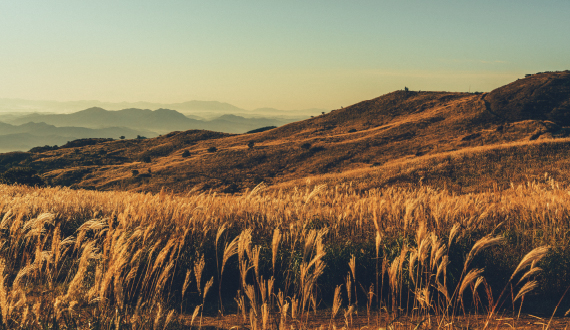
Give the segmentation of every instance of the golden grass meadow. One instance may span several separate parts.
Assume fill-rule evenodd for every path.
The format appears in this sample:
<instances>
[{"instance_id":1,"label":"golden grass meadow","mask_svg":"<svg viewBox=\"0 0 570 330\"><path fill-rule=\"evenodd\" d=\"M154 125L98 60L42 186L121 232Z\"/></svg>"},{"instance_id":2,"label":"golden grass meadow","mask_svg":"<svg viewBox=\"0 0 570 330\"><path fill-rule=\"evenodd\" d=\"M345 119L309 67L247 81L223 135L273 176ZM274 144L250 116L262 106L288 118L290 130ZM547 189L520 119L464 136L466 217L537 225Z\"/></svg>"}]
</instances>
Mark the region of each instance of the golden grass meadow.
<instances>
[{"instance_id":1,"label":"golden grass meadow","mask_svg":"<svg viewBox=\"0 0 570 330\"><path fill-rule=\"evenodd\" d=\"M394 187L361 191L348 182L329 186L308 182L285 191L263 185L231 196L214 192L190 192L185 195L73 190L66 188L38 188L16 185L0 185L0 303L3 329L172 329L193 328L302 329L477 329L481 328L566 329L569 321L557 317L568 313L568 279L570 275L570 192L547 174L537 180L499 190L459 195L444 189L435 189L420 184L407 188Z\"/></svg>"},{"instance_id":2,"label":"golden grass meadow","mask_svg":"<svg viewBox=\"0 0 570 330\"><path fill-rule=\"evenodd\" d=\"M246 329L250 330L305 329L333 330L460 329L568 329L570 323L570 192L568 183L570 147L570 71L537 73L487 93L462 93L398 91L298 122L238 135L196 130L173 132L151 139L80 139L61 146L47 146L0 156L0 329Z\"/></svg>"},{"instance_id":3,"label":"golden grass meadow","mask_svg":"<svg viewBox=\"0 0 570 330\"><path fill-rule=\"evenodd\" d=\"M570 330L570 84L569 1L252 1L0 0L0 330Z\"/></svg>"}]
</instances>

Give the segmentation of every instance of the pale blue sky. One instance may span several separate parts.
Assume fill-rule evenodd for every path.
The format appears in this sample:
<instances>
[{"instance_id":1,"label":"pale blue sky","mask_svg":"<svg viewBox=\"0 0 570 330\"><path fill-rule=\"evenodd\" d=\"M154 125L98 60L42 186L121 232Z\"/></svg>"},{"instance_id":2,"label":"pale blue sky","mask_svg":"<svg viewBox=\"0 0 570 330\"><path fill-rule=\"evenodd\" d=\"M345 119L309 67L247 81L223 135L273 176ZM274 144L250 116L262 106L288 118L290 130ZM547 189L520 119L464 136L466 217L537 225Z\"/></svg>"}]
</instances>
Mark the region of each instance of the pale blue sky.
<instances>
[{"instance_id":1,"label":"pale blue sky","mask_svg":"<svg viewBox=\"0 0 570 330\"><path fill-rule=\"evenodd\" d=\"M286 109L299 109L313 107L335 109L406 87L415 90L488 91L533 72L570 69L570 0L527 1L523 0L465 1L460 0L384 1L277 1L229 0L225 1L113 0L84 1L70 0L1 0L0 8L0 97L55 100L145 101L171 103L192 100L217 100L248 108L267 106Z\"/></svg>"}]
</instances>

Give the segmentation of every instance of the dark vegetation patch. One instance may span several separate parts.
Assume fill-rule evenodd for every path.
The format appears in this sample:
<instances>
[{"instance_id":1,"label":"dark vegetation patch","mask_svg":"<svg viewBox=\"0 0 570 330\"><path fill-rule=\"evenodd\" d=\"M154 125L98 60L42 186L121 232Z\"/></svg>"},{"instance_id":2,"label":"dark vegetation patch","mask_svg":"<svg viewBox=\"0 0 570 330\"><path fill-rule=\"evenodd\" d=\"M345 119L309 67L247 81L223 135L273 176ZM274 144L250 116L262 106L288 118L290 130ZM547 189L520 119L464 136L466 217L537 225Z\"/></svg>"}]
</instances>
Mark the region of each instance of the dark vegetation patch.
<instances>
[{"instance_id":1,"label":"dark vegetation patch","mask_svg":"<svg viewBox=\"0 0 570 330\"><path fill-rule=\"evenodd\" d=\"M36 171L29 167L12 167L0 174L0 183L5 184L19 184L31 186L40 186L40 187L45 185L44 181L38 176Z\"/></svg>"},{"instance_id":2,"label":"dark vegetation patch","mask_svg":"<svg viewBox=\"0 0 570 330\"><path fill-rule=\"evenodd\" d=\"M251 130L246 132L246 134L250 134L255 133L267 131L278 127L276 126L266 126L264 127L263 127Z\"/></svg>"},{"instance_id":3,"label":"dark vegetation patch","mask_svg":"<svg viewBox=\"0 0 570 330\"><path fill-rule=\"evenodd\" d=\"M114 139L110 138L87 138L83 139L79 139L68 142L60 147L61 148L74 148L88 146L95 145L107 142L114 141Z\"/></svg>"},{"instance_id":4,"label":"dark vegetation patch","mask_svg":"<svg viewBox=\"0 0 570 330\"><path fill-rule=\"evenodd\" d=\"M0 154L0 173L12 167L23 166L27 163L29 164L29 161L31 157L31 154L26 152L12 152L8 153Z\"/></svg>"},{"instance_id":5,"label":"dark vegetation patch","mask_svg":"<svg viewBox=\"0 0 570 330\"><path fill-rule=\"evenodd\" d=\"M32 148L29 150L29 152L34 153L40 153L53 150L57 150L60 148L56 145L52 146L46 145L45 146L41 146Z\"/></svg>"},{"instance_id":6,"label":"dark vegetation patch","mask_svg":"<svg viewBox=\"0 0 570 330\"><path fill-rule=\"evenodd\" d=\"M468 141L473 140L480 137L481 135L482 134L478 132L476 133L475 133L465 136L460 140L462 141Z\"/></svg>"}]
</instances>

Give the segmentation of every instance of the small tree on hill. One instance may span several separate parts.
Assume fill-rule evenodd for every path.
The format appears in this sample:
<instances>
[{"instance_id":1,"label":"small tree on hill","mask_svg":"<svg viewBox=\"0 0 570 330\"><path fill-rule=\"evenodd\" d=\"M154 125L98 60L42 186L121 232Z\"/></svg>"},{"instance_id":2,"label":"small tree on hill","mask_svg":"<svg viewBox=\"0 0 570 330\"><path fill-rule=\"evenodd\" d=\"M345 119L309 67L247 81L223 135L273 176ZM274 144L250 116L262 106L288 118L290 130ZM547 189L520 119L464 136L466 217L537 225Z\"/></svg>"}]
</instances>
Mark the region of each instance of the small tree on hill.
<instances>
[{"instance_id":1,"label":"small tree on hill","mask_svg":"<svg viewBox=\"0 0 570 330\"><path fill-rule=\"evenodd\" d=\"M252 149L254 147L255 143L252 141L251 140L248 144L248 148Z\"/></svg>"},{"instance_id":2,"label":"small tree on hill","mask_svg":"<svg viewBox=\"0 0 570 330\"><path fill-rule=\"evenodd\" d=\"M183 154L182 152L182 157L186 158L190 156L190 152L188 150L184 150Z\"/></svg>"},{"instance_id":3,"label":"small tree on hill","mask_svg":"<svg viewBox=\"0 0 570 330\"><path fill-rule=\"evenodd\" d=\"M213 146L213 147L208 148L207 151L211 153L216 152L218 149L217 148Z\"/></svg>"},{"instance_id":4,"label":"small tree on hill","mask_svg":"<svg viewBox=\"0 0 570 330\"><path fill-rule=\"evenodd\" d=\"M301 148L304 149L310 149L311 145L310 143L305 143L301 145Z\"/></svg>"},{"instance_id":5,"label":"small tree on hill","mask_svg":"<svg viewBox=\"0 0 570 330\"><path fill-rule=\"evenodd\" d=\"M120 136L121 141L122 140L126 139L125 138L124 134L123 136Z\"/></svg>"}]
</instances>

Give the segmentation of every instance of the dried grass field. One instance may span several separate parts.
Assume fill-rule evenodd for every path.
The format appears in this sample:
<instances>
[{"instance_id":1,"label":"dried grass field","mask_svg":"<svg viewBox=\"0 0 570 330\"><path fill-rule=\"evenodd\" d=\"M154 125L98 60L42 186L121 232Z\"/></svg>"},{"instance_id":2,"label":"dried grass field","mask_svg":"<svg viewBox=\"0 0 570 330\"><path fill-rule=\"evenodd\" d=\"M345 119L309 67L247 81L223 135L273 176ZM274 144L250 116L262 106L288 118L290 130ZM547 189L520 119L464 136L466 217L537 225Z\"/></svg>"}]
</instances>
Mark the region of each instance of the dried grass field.
<instances>
[{"instance_id":1,"label":"dried grass field","mask_svg":"<svg viewBox=\"0 0 570 330\"><path fill-rule=\"evenodd\" d=\"M282 190L261 184L254 189L231 195L191 192L183 196L164 193L102 192L53 188L0 185L0 289L1 329L178 329L192 327L213 327L260 329L384 329L567 328L570 303L570 201L569 189L546 174L539 180L498 190L459 195L444 189L438 190L418 184L413 187L357 190L348 182L333 186L306 184Z\"/></svg>"}]
</instances>

